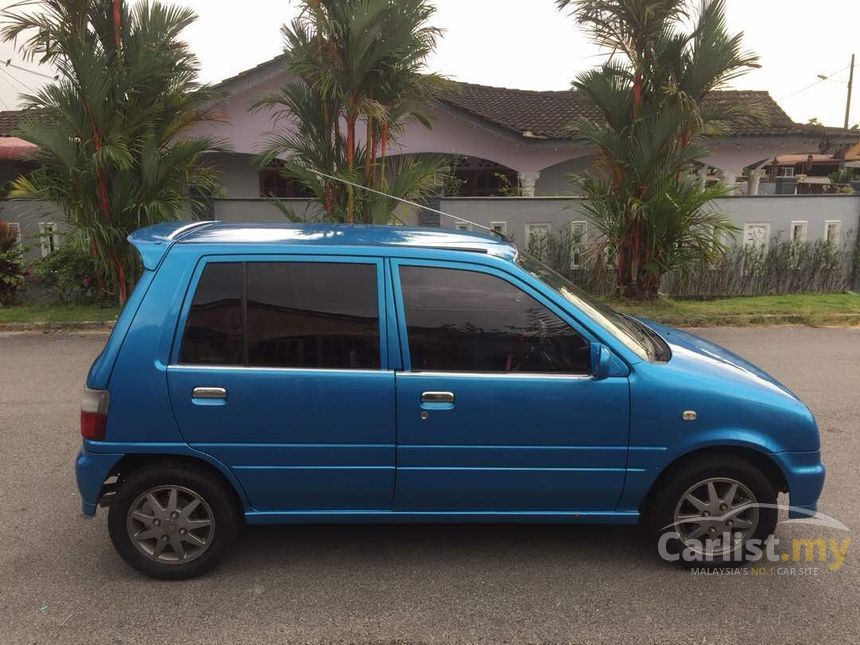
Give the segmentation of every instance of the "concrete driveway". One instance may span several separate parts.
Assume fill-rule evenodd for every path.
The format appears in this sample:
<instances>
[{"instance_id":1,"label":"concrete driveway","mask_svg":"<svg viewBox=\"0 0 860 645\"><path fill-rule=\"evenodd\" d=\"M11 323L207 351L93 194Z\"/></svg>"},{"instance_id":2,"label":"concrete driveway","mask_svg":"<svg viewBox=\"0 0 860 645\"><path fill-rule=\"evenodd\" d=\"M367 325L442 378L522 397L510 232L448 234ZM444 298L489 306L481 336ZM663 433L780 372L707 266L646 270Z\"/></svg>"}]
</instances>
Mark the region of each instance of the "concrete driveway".
<instances>
[{"instance_id":1,"label":"concrete driveway","mask_svg":"<svg viewBox=\"0 0 860 645\"><path fill-rule=\"evenodd\" d=\"M842 568L832 573L821 566L818 575L777 575L701 576L657 561L638 529L597 527L483 526L307 527L245 530L234 556L211 576L189 582L161 583L141 577L123 564L108 540L103 509L94 521L81 518L72 467L79 440L77 425L79 394L88 366L105 341L104 334L0 334L0 643L43 642L153 643L323 641L424 642L860 642L860 567L853 544ZM765 328L704 330L700 333L755 361L791 387L810 405L819 419L828 478L819 510L857 529L860 507L860 329ZM782 539L810 535L811 527L788 525L777 530Z\"/></svg>"}]
</instances>

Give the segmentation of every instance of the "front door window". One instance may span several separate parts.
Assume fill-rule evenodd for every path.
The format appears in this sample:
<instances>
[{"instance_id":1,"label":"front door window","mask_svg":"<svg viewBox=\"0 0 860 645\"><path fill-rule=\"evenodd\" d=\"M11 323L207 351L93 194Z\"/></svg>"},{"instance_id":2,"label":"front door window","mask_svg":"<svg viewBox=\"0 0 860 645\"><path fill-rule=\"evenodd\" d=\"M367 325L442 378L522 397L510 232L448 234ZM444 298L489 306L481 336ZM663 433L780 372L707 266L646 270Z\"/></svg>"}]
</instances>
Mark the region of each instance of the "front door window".
<instances>
[{"instance_id":1,"label":"front door window","mask_svg":"<svg viewBox=\"0 0 860 645\"><path fill-rule=\"evenodd\" d=\"M590 366L589 343L569 325L532 297L506 280L481 272L433 267L403 266L400 272L412 371L557 373L587 374Z\"/></svg>"}]
</instances>

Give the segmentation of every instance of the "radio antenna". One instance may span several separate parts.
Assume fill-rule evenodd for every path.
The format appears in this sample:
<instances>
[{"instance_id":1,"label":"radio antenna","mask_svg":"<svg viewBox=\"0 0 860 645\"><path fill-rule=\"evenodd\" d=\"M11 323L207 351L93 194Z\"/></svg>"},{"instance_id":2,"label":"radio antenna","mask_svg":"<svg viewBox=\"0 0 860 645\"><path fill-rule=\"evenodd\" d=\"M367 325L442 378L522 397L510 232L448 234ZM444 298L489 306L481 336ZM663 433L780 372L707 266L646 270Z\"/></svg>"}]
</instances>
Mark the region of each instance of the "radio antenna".
<instances>
[{"instance_id":1,"label":"radio antenna","mask_svg":"<svg viewBox=\"0 0 860 645\"><path fill-rule=\"evenodd\" d=\"M332 180L341 182L347 185L357 188L418 208L447 217L459 222L465 223L487 231L499 237L505 241L510 241L504 234L497 230L492 228L466 219L449 213L420 204L416 202L395 196L345 179L340 177L333 176L315 169L305 168L310 172L322 177Z\"/></svg>"}]
</instances>

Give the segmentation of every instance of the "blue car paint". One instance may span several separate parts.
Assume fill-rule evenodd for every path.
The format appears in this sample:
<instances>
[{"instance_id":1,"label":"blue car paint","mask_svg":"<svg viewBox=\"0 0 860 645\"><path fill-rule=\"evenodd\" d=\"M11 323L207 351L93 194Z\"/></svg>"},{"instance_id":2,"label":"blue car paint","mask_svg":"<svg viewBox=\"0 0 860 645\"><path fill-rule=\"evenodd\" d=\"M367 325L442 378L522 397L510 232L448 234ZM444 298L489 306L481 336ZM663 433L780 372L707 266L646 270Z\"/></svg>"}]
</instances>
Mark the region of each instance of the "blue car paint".
<instances>
[{"instance_id":1,"label":"blue car paint","mask_svg":"<svg viewBox=\"0 0 860 645\"><path fill-rule=\"evenodd\" d=\"M793 505L813 511L824 482L817 426L811 413L790 391L761 370L719 346L681 331L644 321L671 346L672 359L664 363L645 361L565 298L515 264L516 248L492 236L435 229L315 225L228 225L206 222L192 224L159 224L131 235L146 268L104 349L91 367L87 387L111 390L106 441L85 441L75 466L85 514L94 514L104 483L124 454L175 455L203 460L221 473L237 492L249 523L330 522L495 521L636 523L642 501L661 472L676 459L704 447L735 446L766 455L783 473ZM381 329L381 369L366 371L202 368L178 365L178 343L195 284L206 262L221 260L310 260L371 262L377 266ZM397 270L400 264L458 267L490 273L509 281L542 302L590 341L603 344L612 354L608 378L509 375L485 376L410 372ZM227 384L231 395L225 406L203 405L189 396L191 388L209 384ZM448 409L421 409L419 389L457 389L457 401ZM696 422L682 421L682 410L697 410ZM431 416L419 424L421 411Z\"/></svg>"}]
</instances>

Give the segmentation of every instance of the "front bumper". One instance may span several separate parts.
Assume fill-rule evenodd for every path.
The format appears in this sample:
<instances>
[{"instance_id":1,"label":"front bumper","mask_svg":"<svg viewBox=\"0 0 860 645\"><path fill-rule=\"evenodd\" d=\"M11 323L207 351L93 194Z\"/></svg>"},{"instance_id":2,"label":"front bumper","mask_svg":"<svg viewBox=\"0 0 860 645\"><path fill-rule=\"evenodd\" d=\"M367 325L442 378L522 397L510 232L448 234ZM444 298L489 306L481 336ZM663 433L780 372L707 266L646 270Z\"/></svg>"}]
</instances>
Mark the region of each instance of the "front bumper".
<instances>
[{"instance_id":1,"label":"front bumper","mask_svg":"<svg viewBox=\"0 0 860 645\"><path fill-rule=\"evenodd\" d=\"M772 455L777 459L785 477L788 486L790 499L789 519L808 517L816 512L818 498L822 491L825 479L825 468L820 459L820 451L809 451L805 452L791 452L777 453Z\"/></svg>"},{"instance_id":2,"label":"front bumper","mask_svg":"<svg viewBox=\"0 0 860 645\"><path fill-rule=\"evenodd\" d=\"M102 491L103 484L113 468L123 455L119 454L89 452L83 445L76 459L75 465L77 485L82 499L82 513L87 516L94 516Z\"/></svg>"}]
</instances>

